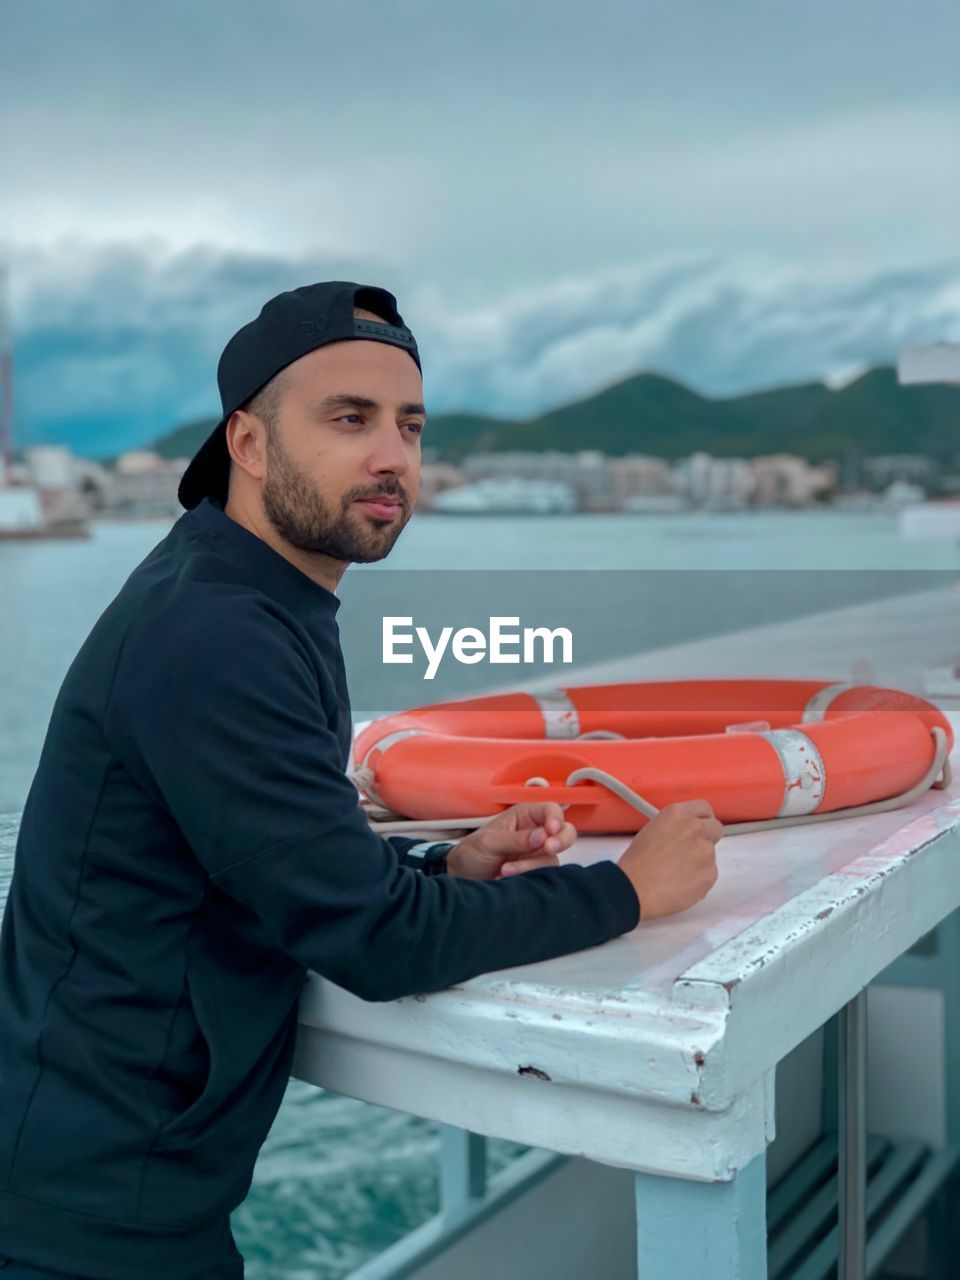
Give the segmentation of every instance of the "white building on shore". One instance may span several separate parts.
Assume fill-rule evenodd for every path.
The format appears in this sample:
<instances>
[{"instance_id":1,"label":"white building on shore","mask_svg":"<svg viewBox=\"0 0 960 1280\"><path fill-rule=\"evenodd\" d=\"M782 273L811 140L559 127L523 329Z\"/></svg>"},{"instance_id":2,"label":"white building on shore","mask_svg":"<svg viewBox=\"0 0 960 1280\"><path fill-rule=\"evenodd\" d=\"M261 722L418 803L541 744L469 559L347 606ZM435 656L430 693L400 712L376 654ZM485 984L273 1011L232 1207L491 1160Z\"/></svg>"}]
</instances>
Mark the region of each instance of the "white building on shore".
<instances>
[{"instance_id":1,"label":"white building on shore","mask_svg":"<svg viewBox=\"0 0 960 1280\"><path fill-rule=\"evenodd\" d=\"M165 459L155 452L147 450L135 450L119 455L115 464L109 514L132 517L143 516L179 516L182 512L177 496L178 485L189 462L188 458Z\"/></svg>"}]
</instances>

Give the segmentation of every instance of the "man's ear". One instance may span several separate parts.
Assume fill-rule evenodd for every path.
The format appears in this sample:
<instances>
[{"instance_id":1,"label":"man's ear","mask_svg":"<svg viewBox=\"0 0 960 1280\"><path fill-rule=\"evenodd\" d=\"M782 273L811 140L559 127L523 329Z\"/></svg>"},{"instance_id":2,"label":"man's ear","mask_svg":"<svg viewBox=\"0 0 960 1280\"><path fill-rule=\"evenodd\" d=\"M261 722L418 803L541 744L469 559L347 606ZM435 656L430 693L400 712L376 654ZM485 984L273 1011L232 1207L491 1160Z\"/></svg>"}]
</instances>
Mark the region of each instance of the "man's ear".
<instances>
[{"instance_id":1,"label":"man's ear","mask_svg":"<svg viewBox=\"0 0 960 1280\"><path fill-rule=\"evenodd\" d=\"M234 411L225 427L227 448L234 468L239 468L258 478L262 478L265 461L265 426L259 419L245 410L239 409Z\"/></svg>"}]
</instances>

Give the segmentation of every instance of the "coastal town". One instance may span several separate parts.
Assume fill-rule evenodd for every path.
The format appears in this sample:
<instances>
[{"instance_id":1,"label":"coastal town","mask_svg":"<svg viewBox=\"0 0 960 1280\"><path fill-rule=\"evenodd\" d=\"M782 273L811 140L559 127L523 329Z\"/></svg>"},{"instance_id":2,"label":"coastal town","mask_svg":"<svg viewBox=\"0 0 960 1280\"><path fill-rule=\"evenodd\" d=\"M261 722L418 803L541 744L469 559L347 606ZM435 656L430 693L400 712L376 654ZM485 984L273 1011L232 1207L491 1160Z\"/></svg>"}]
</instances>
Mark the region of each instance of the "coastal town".
<instances>
[{"instance_id":1,"label":"coastal town","mask_svg":"<svg viewBox=\"0 0 960 1280\"><path fill-rule=\"evenodd\" d=\"M819 505L865 509L895 509L933 497L960 493L960 465L954 475L923 455L901 454L815 464L795 455L781 453L751 458L716 457L702 451L674 461L647 455L608 456L597 450L475 452L455 464L435 459L425 448L417 510L442 514L525 514L628 513L636 515L779 508L799 509ZM82 536L90 520L172 518L181 513L176 491L188 458L165 458L150 449L130 450L108 463L81 457L63 445L37 445L15 453L0 478L0 532L42 530Z\"/></svg>"}]
</instances>

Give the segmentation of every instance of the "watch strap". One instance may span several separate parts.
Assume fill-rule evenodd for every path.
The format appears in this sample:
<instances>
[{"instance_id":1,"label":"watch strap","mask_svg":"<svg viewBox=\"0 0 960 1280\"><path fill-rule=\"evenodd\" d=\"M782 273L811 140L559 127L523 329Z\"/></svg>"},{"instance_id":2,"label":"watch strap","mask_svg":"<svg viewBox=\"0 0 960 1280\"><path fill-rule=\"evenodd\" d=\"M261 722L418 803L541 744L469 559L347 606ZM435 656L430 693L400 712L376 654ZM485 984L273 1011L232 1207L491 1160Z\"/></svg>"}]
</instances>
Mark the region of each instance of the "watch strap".
<instances>
[{"instance_id":1,"label":"watch strap","mask_svg":"<svg viewBox=\"0 0 960 1280\"><path fill-rule=\"evenodd\" d=\"M455 846L455 842L437 841L432 842L426 841L413 845L404 852L404 862L421 870L425 875L438 875L447 873L447 855Z\"/></svg>"}]
</instances>

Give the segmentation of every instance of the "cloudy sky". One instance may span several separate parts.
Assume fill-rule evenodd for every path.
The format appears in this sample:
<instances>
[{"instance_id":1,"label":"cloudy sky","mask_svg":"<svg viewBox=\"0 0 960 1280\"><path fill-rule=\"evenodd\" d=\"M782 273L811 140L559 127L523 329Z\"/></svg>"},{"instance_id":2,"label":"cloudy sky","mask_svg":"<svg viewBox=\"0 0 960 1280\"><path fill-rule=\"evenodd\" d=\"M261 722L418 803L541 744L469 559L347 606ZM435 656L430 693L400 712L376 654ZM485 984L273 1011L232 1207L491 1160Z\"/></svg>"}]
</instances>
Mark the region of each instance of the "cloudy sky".
<instances>
[{"instance_id":1,"label":"cloudy sky","mask_svg":"<svg viewBox=\"0 0 960 1280\"><path fill-rule=\"evenodd\" d=\"M93 456L149 440L186 418L218 412L215 365L225 340L279 290L319 278L348 278L392 288L423 352L427 406L528 415L646 367L669 373L712 395L820 376L840 382L868 363L892 359L903 342L960 336L960 10L955 0L804 0L534 0L454 5L437 0L162 0L151 7L112 0L7 0L0 57L0 250L9 262L17 364L17 438L59 440Z\"/></svg>"}]
</instances>

